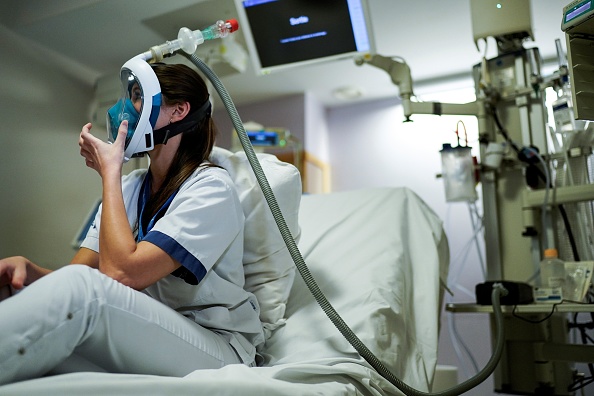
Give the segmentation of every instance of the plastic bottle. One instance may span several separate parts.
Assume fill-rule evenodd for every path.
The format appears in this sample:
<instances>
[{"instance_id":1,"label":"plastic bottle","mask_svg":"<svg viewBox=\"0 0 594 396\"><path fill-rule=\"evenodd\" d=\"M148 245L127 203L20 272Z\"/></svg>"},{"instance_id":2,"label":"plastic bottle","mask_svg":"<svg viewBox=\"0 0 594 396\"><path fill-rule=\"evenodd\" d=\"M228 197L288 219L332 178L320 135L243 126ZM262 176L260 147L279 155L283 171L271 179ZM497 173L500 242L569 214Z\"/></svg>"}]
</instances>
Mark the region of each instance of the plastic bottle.
<instances>
[{"instance_id":1,"label":"plastic bottle","mask_svg":"<svg viewBox=\"0 0 594 396\"><path fill-rule=\"evenodd\" d=\"M540 271L541 283L543 287L554 288L563 287L565 280L565 265L563 261L559 259L557 249L552 248L544 250L544 257L540 263Z\"/></svg>"}]
</instances>

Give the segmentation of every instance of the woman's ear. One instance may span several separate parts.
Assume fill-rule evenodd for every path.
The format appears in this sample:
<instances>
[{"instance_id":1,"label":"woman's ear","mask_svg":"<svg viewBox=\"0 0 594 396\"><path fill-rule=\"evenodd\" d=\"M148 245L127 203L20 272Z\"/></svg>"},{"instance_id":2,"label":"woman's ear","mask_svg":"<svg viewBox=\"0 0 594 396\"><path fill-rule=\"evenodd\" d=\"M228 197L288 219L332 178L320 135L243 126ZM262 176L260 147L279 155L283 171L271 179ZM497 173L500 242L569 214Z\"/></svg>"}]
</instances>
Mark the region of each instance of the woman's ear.
<instances>
[{"instance_id":1,"label":"woman's ear","mask_svg":"<svg viewBox=\"0 0 594 396\"><path fill-rule=\"evenodd\" d=\"M173 106L173 111L171 117L171 122L175 122L181 120L187 116L187 115L190 111L190 107L191 107L189 102L181 102L183 103L178 103Z\"/></svg>"}]
</instances>

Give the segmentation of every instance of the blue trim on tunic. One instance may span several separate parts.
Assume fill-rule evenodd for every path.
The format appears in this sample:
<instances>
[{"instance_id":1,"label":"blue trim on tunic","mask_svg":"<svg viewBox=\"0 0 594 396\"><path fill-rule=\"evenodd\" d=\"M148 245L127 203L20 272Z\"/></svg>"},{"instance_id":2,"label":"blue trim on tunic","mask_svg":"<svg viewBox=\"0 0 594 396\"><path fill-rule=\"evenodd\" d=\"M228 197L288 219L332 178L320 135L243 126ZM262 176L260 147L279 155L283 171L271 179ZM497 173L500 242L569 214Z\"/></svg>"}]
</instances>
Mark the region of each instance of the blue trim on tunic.
<instances>
[{"instance_id":1,"label":"blue trim on tunic","mask_svg":"<svg viewBox=\"0 0 594 396\"><path fill-rule=\"evenodd\" d=\"M152 229L154 225L165 213L178 192L178 189L173 193L156 213L146 226L143 226L144 217L144 210L146 202L150 199L151 182L152 176L150 170L145 177L138 199L137 211L138 225L138 229L137 242L138 242L144 239L144 235Z\"/></svg>"},{"instance_id":2,"label":"blue trim on tunic","mask_svg":"<svg viewBox=\"0 0 594 396\"><path fill-rule=\"evenodd\" d=\"M143 241L148 241L162 249L173 258L179 262L195 276L197 281L196 283L190 282L186 279L184 280L192 284L197 284L205 277L207 270L201 262L174 239L167 235L159 231L149 231L147 235L144 237Z\"/></svg>"},{"instance_id":3,"label":"blue trim on tunic","mask_svg":"<svg viewBox=\"0 0 594 396\"><path fill-rule=\"evenodd\" d=\"M151 174L149 170L144 179L138 198L137 213L138 229L136 238L137 242L145 239L145 234L149 233L157 221L162 218L165 214L178 191L177 189L156 213L146 226L143 226L144 217L144 209L146 202L150 199ZM172 275L182 279L187 283L193 285L197 285L204 275L200 278L189 268L182 264L182 266L171 273ZM199 268L203 268L202 264L198 261L200 264ZM180 248L187 253L183 248L180 244ZM174 246L170 242L169 246ZM191 262L191 260L186 259L186 261ZM158 244L153 242L155 245L159 246ZM182 263L184 261L177 259ZM171 251L177 250L176 248ZM164 251L168 251L163 248ZM174 256L170 253L172 257Z\"/></svg>"}]
</instances>

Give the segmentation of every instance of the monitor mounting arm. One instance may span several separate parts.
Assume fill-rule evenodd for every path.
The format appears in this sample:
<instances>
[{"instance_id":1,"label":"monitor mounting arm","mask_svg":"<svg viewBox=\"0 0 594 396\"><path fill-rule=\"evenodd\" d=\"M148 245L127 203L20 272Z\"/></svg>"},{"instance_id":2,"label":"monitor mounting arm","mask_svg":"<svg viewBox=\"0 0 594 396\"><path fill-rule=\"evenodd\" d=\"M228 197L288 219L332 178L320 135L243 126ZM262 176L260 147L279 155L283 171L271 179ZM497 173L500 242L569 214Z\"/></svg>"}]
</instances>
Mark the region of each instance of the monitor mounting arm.
<instances>
[{"instance_id":1,"label":"monitor mounting arm","mask_svg":"<svg viewBox=\"0 0 594 396\"><path fill-rule=\"evenodd\" d=\"M389 75L393 83L398 86L402 103L405 118L405 122L411 121L410 117L412 114L455 115L470 115L479 117L479 122L484 116L484 106L478 101L465 104L444 103L436 102L414 102L410 99L414 96L412 85L412 79L409 66L404 61L375 54L354 60L357 65L369 64L386 71Z\"/></svg>"},{"instance_id":2,"label":"monitor mounting arm","mask_svg":"<svg viewBox=\"0 0 594 396\"><path fill-rule=\"evenodd\" d=\"M355 61L357 65L361 65L367 63L386 71L389 75L393 83L398 86L404 109L405 122L411 121L410 117L412 113L406 103L410 104L410 99L413 95L411 74L409 66L403 61L398 60L380 55L374 54L363 58L359 58Z\"/></svg>"}]
</instances>

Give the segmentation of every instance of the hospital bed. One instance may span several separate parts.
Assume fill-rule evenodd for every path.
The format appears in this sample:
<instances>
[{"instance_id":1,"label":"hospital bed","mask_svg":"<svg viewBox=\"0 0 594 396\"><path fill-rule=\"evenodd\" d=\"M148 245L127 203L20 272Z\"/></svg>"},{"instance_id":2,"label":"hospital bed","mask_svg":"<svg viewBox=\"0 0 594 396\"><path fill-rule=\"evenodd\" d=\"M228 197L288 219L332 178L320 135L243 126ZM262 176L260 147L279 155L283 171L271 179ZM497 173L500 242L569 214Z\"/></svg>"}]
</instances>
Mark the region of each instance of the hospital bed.
<instances>
[{"instance_id":1,"label":"hospital bed","mask_svg":"<svg viewBox=\"0 0 594 396\"><path fill-rule=\"evenodd\" d=\"M449 260L448 246L441 222L430 208L413 192L406 188L375 188L325 194L301 195L299 177L293 166L279 162L269 154L258 154L283 213L308 267L320 288L339 314L365 344L396 376L409 385L423 391L430 391L436 368L439 325L442 291L439 280L446 278ZM332 324L312 296L281 243L278 231L255 183L244 155L218 149L213 154L214 162L227 168L236 182L246 214L246 236L255 247L246 261L246 287L255 291L263 307L263 321L268 339L260 351L258 366L230 365L218 370L199 370L182 378L90 372L78 372L53 375L0 387L1 395L165 395L387 395L400 394L397 388L373 370ZM268 238L265 246L258 246L260 238Z\"/></svg>"}]
</instances>

